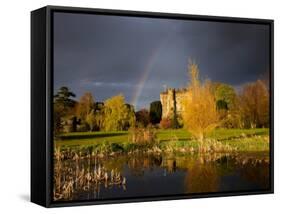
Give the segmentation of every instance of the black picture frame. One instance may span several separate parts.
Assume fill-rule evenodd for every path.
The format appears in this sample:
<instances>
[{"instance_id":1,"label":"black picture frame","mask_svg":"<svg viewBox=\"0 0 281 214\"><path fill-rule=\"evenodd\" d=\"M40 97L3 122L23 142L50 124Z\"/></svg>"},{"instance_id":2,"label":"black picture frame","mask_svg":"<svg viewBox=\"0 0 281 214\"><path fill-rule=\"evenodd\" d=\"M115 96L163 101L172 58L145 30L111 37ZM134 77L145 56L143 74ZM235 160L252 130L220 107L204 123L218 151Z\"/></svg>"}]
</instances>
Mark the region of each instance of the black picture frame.
<instances>
[{"instance_id":1,"label":"black picture frame","mask_svg":"<svg viewBox=\"0 0 281 214\"><path fill-rule=\"evenodd\" d=\"M103 204L131 202L137 202L167 200L214 197L262 194L274 193L274 83L274 21L266 19L256 19L194 15L146 12L118 10L96 9L72 7L52 6L47 6L31 12L31 201L45 207L54 207L84 205ZM116 16L139 17L174 19L187 20L210 21L220 22L237 23L262 24L270 26L270 122L270 189L263 191L225 192L221 193L195 194L153 197L131 198L125 198L113 200L80 201L60 202L52 202L52 158L53 154L52 133L52 111L53 89L53 12L60 12L92 14L98 14Z\"/></svg>"}]
</instances>

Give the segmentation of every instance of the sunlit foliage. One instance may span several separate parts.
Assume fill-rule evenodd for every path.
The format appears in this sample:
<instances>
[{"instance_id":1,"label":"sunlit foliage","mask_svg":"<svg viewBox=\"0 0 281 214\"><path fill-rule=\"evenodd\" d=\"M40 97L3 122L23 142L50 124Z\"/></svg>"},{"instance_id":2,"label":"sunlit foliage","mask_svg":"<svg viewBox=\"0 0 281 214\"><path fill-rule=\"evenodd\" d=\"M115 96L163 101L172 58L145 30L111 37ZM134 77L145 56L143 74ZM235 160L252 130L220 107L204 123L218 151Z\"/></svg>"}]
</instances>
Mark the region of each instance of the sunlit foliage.
<instances>
[{"instance_id":1,"label":"sunlit foliage","mask_svg":"<svg viewBox=\"0 0 281 214\"><path fill-rule=\"evenodd\" d=\"M199 70L198 65L191 61L190 60L188 67L188 73L190 78L189 89L191 94L190 98L185 100L184 104L186 109L184 113L183 119L186 126L189 132L201 142L203 141L207 134L211 131L218 125L219 119L217 110L215 97L211 89L211 83L208 81L201 83L199 79Z\"/></svg>"},{"instance_id":2,"label":"sunlit foliage","mask_svg":"<svg viewBox=\"0 0 281 214\"><path fill-rule=\"evenodd\" d=\"M123 95L118 95L110 98L105 101L104 110L104 120L103 127L105 131L116 131L125 130L129 128L130 127L135 125L135 116L133 108L130 106L125 104L125 100Z\"/></svg>"},{"instance_id":3,"label":"sunlit foliage","mask_svg":"<svg viewBox=\"0 0 281 214\"><path fill-rule=\"evenodd\" d=\"M243 120L243 126L247 128L266 127L268 127L269 123L269 94L268 89L267 89L265 84L261 80L255 81L257 82L247 84L243 87L242 92L240 96L240 104L241 112Z\"/></svg>"},{"instance_id":4,"label":"sunlit foliage","mask_svg":"<svg viewBox=\"0 0 281 214\"><path fill-rule=\"evenodd\" d=\"M92 111L94 107L94 99L91 93L90 92L86 92L80 99L77 108L77 116L83 121L85 121L89 114L91 114Z\"/></svg>"}]
</instances>

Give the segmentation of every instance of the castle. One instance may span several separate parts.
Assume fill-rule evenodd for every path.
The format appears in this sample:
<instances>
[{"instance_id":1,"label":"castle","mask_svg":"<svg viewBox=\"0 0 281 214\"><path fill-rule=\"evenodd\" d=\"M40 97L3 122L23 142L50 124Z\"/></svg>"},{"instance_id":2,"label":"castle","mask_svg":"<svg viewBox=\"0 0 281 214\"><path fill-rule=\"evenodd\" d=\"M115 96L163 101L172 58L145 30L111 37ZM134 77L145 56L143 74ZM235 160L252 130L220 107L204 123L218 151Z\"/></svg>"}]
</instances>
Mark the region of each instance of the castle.
<instances>
[{"instance_id":1,"label":"castle","mask_svg":"<svg viewBox=\"0 0 281 214\"><path fill-rule=\"evenodd\" d=\"M160 99L162 106L162 118L170 117L171 116L176 112L177 115L182 115L182 114L185 110L184 108L183 101L190 98L190 92L185 88L177 89L173 88L169 88L163 92L160 93ZM175 112L174 110L175 108Z\"/></svg>"}]
</instances>

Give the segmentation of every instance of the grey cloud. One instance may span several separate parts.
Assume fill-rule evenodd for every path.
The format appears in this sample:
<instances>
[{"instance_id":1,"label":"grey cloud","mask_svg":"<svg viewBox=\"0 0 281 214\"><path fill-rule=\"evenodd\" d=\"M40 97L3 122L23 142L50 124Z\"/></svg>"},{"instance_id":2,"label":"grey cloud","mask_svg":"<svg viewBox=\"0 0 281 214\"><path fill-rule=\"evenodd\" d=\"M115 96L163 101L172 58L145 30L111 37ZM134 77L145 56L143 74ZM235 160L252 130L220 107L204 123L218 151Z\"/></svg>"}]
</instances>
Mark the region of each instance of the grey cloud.
<instances>
[{"instance_id":1,"label":"grey cloud","mask_svg":"<svg viewBox=\"0 0 281 214\"><path fill-rule=\"evenodd\" d=\"M120 93L124 94L127 102L133 100L139 90L138 108L148 106L151 101L159 100L159 94L163 89L163 85L170 87L184 87L187 83L187 66L188 58L195 59L199 66L202 77L207 77L214 81L220 81L234 85L240 85L246 82L254 81L269 69L269 28L265 25L234 24L214 22L190 21L110 16L77 14L61 13L55 13L54 20L54 85L55 91L61 86L66 85L79 97L86 91L91 91L97 100L101 101ZM147 74L147 80L143 77Z\"/></svg>"}]
</instances>

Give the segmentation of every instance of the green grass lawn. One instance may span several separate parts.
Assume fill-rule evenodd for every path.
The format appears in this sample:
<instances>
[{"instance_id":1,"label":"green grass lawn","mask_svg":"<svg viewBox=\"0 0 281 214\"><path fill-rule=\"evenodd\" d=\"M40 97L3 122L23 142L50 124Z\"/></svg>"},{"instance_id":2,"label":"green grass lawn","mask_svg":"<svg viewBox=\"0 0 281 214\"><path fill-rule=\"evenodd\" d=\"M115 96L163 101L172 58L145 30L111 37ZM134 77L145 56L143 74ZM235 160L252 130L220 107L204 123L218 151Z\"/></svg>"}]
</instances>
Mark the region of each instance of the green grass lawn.
<instances>
[{"instance_id":1,"label":"green grass lawn","mask_svg":"<svg viewBox=\"0 0 281 214\"><path fill-rule=\"evenodd\" d=\"M59 145L93 145L98 143L109 142L119 143L128 142L128 131L109 132L105 132L102 131L98 132L76 132L64 134L60 136L61 139L55 142Z\"/></svg>"},{"instance_id":2,"label":"green grass lawn","mask_svg":"<svg viewBox=\"0 0 281 214\"><path fill-rule=\"evenodd\" d=\"M57 145L92 145L98 143L108 142L117 143L128 143L129 137L129 132L127 131L110 132L106 132L100 131L102 132L79 132L67 133L60 136L61 139L56 141ZM182 129L172 129L168 130L158 130L157 133L157 137L160 141L161 142L173 140L175 137L179 139L177 140L183 141L187 141L191 139L191 136L186 130Z\"/></svg>"},{"instance_id":3,"label":"green grass lawn","mask_svg":"<svg viewBox=\"0 0 281 214\"><path fill-rule=\"evenodd\" d=\"M237 151L269 151L269 129L263 128L265 129L215 129L208 137L209 141L205 144L207 148L214 146L220 147L227 150L227 148ZM119 149L127 151L138 147L133 143L129 143L129 135L128 131L119 131L117 132L81 132L69 133L61 135L60 139L55 141L55 146L66 147L85 147L92 146L96 148L100 147L106 150L114 151ZM157 146L163 150L181 150L183 151L191 149L197 150L200 144L184 129L177 129L175 130L171 129L169 130L157 130ZM215 144L211 143L215 140Z\"/></svg>"}]
</instances>

